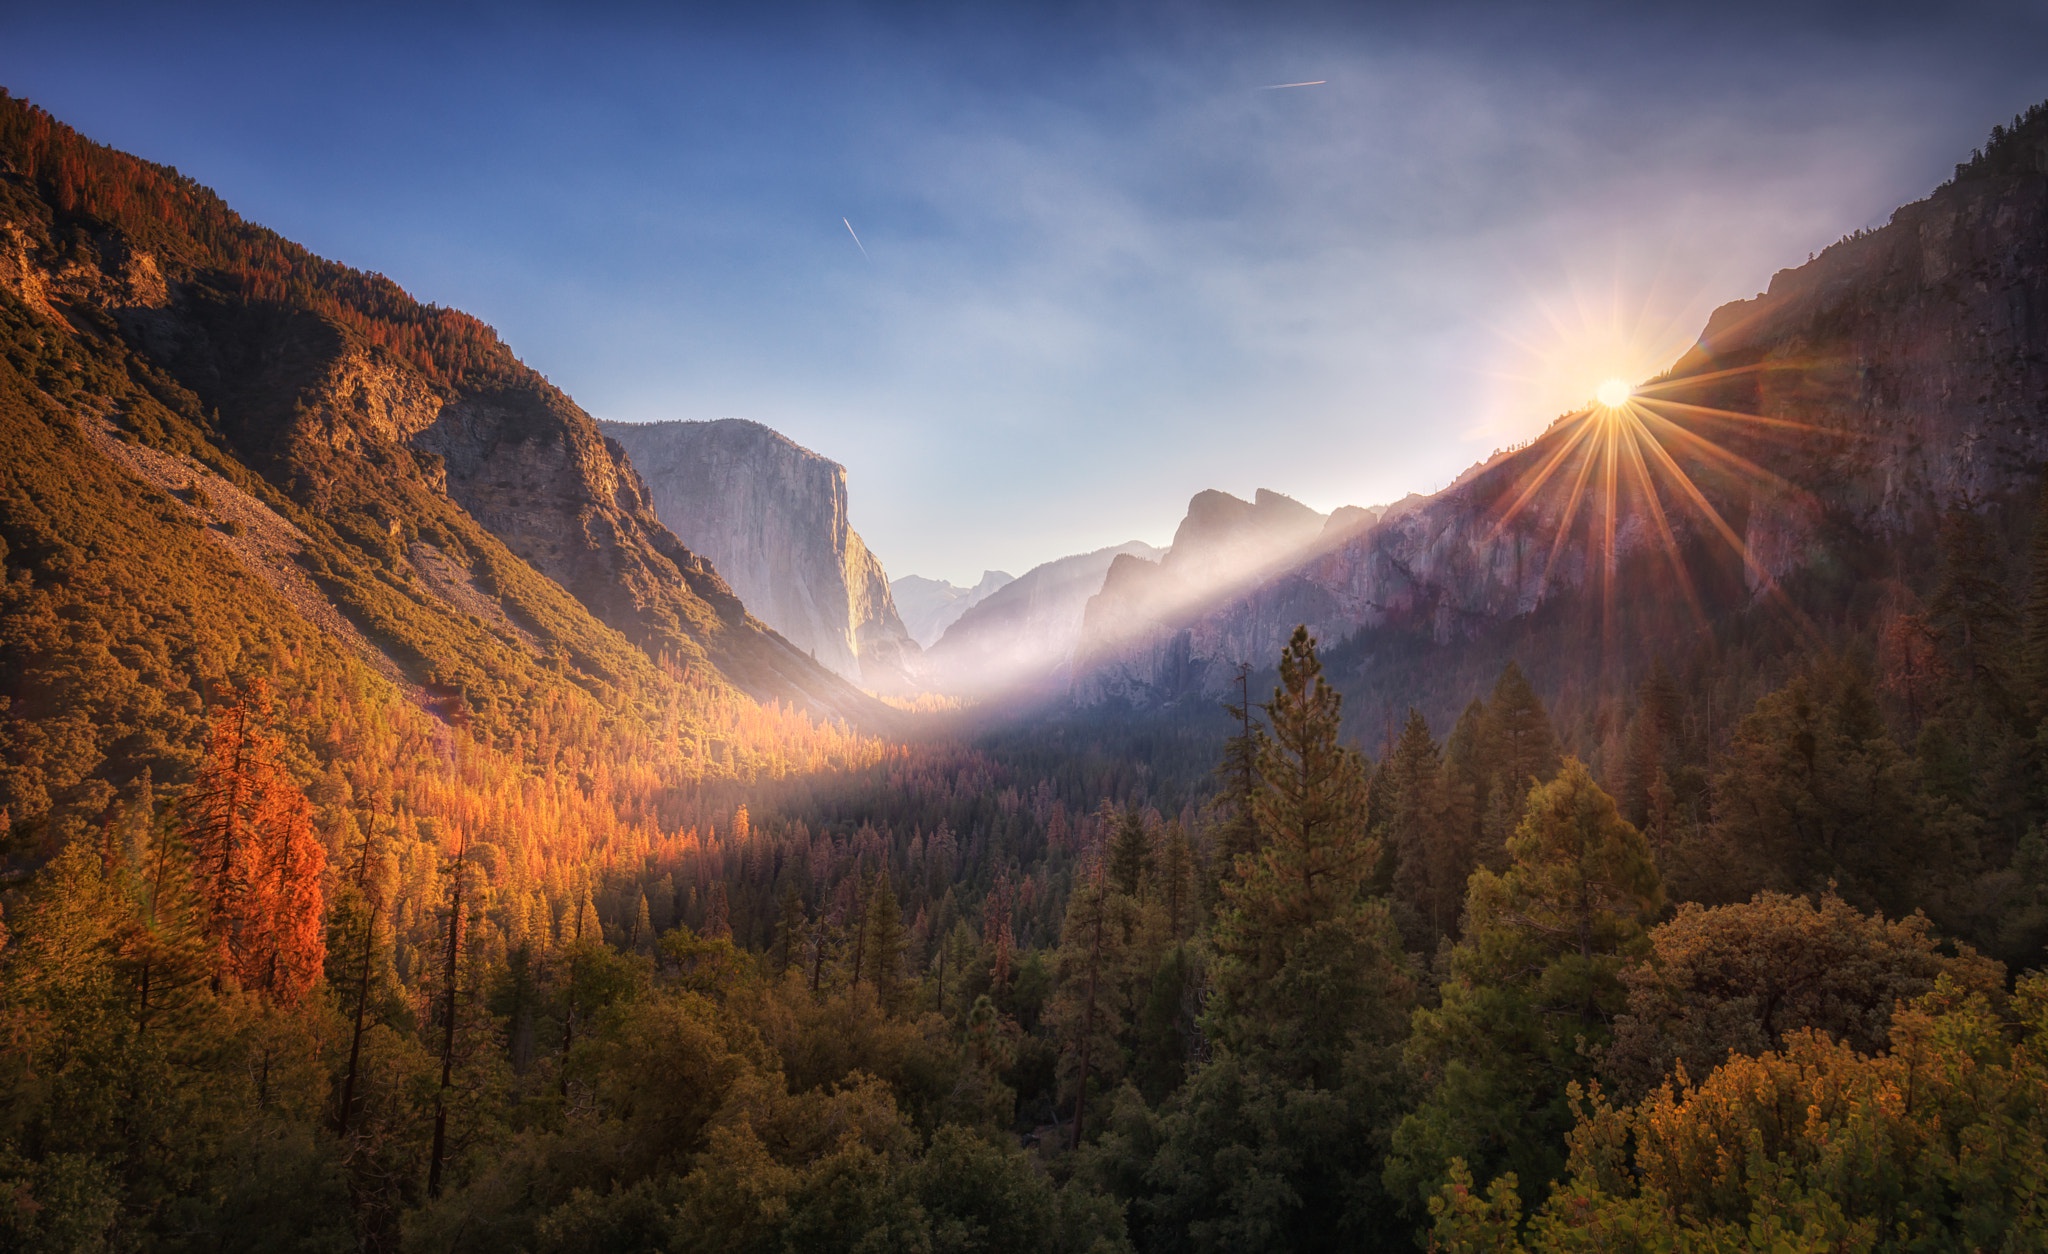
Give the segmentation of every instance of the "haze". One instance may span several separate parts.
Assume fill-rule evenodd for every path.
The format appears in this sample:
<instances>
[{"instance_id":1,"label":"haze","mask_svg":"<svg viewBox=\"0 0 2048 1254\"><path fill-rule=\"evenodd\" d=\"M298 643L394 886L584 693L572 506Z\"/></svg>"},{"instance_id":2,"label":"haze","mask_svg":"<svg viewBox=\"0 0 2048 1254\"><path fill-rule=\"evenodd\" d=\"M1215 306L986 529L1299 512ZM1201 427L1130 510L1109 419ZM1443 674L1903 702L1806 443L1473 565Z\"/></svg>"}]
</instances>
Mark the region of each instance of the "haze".
<instances>
[{"instance_id":1,"label":"haze","mask_svg":"<svg viewBox=\"0 0 2048 1254\"><path fill-rule=\"evenodd\" d=\"M1990 127L2048 93L2048 22L2036 6L1715 8L1710 15L1441 5L1420 13L1079 7L1063 12L754 8L747 19L610 8L361 9L352 15L67 5L0 11L0 82L105 142L181 168L265 226L495 324L518 353L603 419L751 417L847 465L854 522L892 573L973 579L1131 538L1164 543L1193 491L1275 488L1323 510L1435 489L1497 446L1526 438L1610 377L1651 374L1684 349L1710 309L1933 188Z\"/></svg>"}]
</instances>

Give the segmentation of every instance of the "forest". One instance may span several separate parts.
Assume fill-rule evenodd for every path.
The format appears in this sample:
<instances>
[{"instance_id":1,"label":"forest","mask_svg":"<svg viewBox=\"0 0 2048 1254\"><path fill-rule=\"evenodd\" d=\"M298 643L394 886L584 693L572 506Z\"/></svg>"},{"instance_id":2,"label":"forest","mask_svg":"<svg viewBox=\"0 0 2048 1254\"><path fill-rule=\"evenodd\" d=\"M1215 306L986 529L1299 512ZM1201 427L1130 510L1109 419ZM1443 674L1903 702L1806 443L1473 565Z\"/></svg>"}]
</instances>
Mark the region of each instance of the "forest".
<instances>
[{"instance_id":1,"label":"forest","mask_svg":"<svg viewBox=\"0 0 2048 1254\"><path fill-rule=\"evenodd\" d=\"M1350 744L1313 640L1297 632L1269 698L1210 712L1219 751L1171 814L1160 782L1066 765L1029 780L1015 740L925 745L826 782L786 780L697 835L519 873L550 809L418 744L311 745L295 738L338 715L281 701L263 677L214 707L189 784L129 796L68 840L9 905L5 970L7 1237L18 1248L1278 1250L1414 1244L1439 1250L2035 1248L2048 1173L2048 982L2042 979L2041 715L2048 689L2048 541L2011 585L1986 577L1976 518L1949 520L1946 574L1910 630L1927 650L1902 672L1876 640L1809 657L1714 744L1688 732L1688 681L1657 667L1619 708L1621 753L1575 757L1514 665L1438 739L1415 711L1374 762Z\"/></svg>"},{"instance_id":2,"label":"forest","mask_svg":"<svg viewBox=\"0 0 2048 1254\"><path fill-rule=\"evenodd\" d=\"M670 603L639 583L631 612L557 583L443 490L445 467L317 408L334 362L388 367L450 405L521 392L571 436L588 424L481 325L254 228L188 179L90 143L26 104L0 96L0 564L0 1248L26 1250L642 1251L2033 1250L2048 1234L2048 511L2022 496L1956 500L1885 555L1896 577L1827 570L1609 663L1512 630L1444 661L1398 628L1319 642L1304 628L1218 702L1001 718L930 713L870 726L746 691L727 672L706 572ZM246 335L305 377L244 395L162 347ZM463 611L426 574L448 567L504 613ZM311 587L368 645L303 613L298 589ZM144 251L186 304L156 302Z\"/></svg>"}]
</instances>

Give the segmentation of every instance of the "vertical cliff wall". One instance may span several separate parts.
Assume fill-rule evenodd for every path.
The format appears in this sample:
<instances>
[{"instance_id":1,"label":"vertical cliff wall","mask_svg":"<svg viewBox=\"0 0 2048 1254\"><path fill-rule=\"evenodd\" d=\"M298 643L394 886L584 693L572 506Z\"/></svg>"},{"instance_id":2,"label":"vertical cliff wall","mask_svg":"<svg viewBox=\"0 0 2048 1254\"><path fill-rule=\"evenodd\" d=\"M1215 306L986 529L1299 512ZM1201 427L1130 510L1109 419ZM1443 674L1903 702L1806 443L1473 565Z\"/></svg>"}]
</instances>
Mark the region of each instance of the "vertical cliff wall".
<instances>
[{"instance_id":1,"label":"vertical cliff wall","mask_svg":"<svg viewBox=\"0 0 2048 1254\"><path fill-rule=\"evenodd\" d=\"M901 688L918 649L897 613L883 566L848 524L845 468L756 422L729 419L708 422L602 423L604 433L622 447L647 484L655 515L693 551L708 558L753 614L832 671L875 688Z\"/></svg>"}]
</instances>

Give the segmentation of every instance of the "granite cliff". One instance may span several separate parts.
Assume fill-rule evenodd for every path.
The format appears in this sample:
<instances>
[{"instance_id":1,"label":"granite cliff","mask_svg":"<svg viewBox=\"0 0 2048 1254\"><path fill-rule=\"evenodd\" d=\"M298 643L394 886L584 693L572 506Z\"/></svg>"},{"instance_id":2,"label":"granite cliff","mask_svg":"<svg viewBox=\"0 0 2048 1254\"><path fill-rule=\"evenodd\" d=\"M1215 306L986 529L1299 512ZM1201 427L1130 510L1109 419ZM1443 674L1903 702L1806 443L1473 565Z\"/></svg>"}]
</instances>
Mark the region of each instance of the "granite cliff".
<instances>
[{"instance_id":1,"label":"granite cliff","mask_svg":"<svg viewBox=\"0 0 2048 1254\"><path fill-rule=\"evenodd\" d=\"M920 649L898 615L884 568L848 523L846 473L842 466L755 422L728 419L706 422L600 423L603 433L623 447L648 483L653 511L689 548L709 559L751 611L790 642L842 677L876 689L899 690L908 686Z\"/></svg>"}]
</instances>

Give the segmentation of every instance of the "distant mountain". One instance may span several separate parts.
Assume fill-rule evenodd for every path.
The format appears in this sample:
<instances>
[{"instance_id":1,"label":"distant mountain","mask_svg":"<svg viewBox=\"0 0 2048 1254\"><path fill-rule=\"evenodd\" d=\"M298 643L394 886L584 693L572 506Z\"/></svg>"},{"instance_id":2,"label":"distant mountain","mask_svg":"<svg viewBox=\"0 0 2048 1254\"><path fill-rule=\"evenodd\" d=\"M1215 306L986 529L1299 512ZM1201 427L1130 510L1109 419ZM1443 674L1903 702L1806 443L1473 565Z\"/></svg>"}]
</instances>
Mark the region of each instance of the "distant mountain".
<instances>
[{"instance_id":1,"label":"distant mountain","mask_svg":"<svg viewBox=\"0 0 2048 1254\"><path fill-rule=\"evenodd\" d=\"M1333 517L1340 536L1371 520L1370 512L1348 507L1337 516L1326 516L1282 494L1260 488L1251 503L1215 489L1198 493L1191 501L1169 549L1155 561L1134 555L1119 555L1109 568L1101 591L1087 604L1073 672L1085 698L1130 694L1123 658L1130 653L1144 669L1188 614L1247 587L1303 553L1331 531ZM1149 688L1155 679L1147 668L1136 677L1140 689Z\"/></svg>"},{"instance_id":2,"label":"distant mountain","mask_svg":"<svg viewBox=\"0 0 2048 1254\"><path fill-rule=\"evenodd\" d=\"M848 524L846 472L842 466L755 422L730 419L704 422L599 423L600 431L623 447L648 484L655 513L689 548L709 559L755 616L838 675L871 688L894 690L906 687L919 646L898 616L884 568Z\"/></svg>"},{"instance_id":3,"label":"distant mountain","mask_svg":"<svg viewBox=\"0 0 2048 1254\"><path fill-rule=\"evenodd\" d=\"M1013 580L1014 576L1002 571L985 571L980 581L972 587L961 587L948 582L910 574L891 581L890 589L898 611L910 635L921 647L930 648L961 615Z\"/></svg>"},{"instance_id":4,"label":"distant mountain","mask_svg":"<svg viewBox=\"0 0 2048 1254\"><path fill-rule=\"evenodd\" d=\"M1593 410L1563 418L1528 446L1489 460L1434 497L1407 499L1241 593L1150 625L1127 649L1096 652L1073 686L1077 700L1170 700L1193 691L1221 692L1239 661L1268 665L1296 623L1305 623L1327 644L1358 639L1350 684L1393 709L1427 687L1466 692L1503 653L1521 657L1554 693L1595 672L1611 681L1698 640L1703 629L1764 604L1811 637L1813 612L1854 617L1868 629L1878 601L1833 602L1849 588L1892 588L1887 604L1931 594L1928 556L1938 515L2031 496L2048 450L2048 115L2037 110L1992 143L1929 198L1897 210L1887 226L1843 239L1804 265L1775 274L1766 292L1715 311L1695 347L1618 417ZM1481 641L1489 661L1449 645Z\"/></svg>"},{"instance_id":5,"label":"distant mountain","mask_svg":"<svg viewBox=\"0 0 2048 1254\"><path fill-rule=\"evenodd\" d=\"M1079 639L1087 601L1099 591L1112 562L1121 557L1157 558L1163 550L1136 541L1042 564L1006 584L962 614L925 654L926 685L941 691L980 695L1063 678Z\"/></svg>"}]
</instances>

